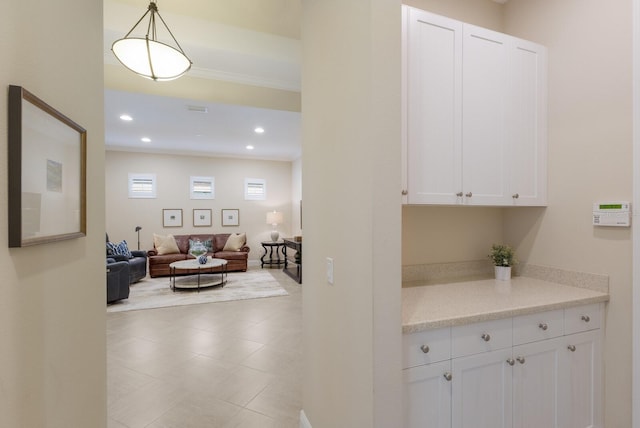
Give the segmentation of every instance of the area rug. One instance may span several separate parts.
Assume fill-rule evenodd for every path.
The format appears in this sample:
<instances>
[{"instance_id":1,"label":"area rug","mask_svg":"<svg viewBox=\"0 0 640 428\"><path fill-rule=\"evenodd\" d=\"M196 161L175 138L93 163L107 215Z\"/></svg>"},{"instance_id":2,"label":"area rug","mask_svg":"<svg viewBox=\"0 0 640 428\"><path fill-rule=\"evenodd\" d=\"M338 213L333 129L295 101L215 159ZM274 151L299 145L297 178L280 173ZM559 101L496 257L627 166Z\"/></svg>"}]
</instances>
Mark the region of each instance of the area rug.
<instances>
[{"instance_id":1,"label":"area rug","mask_svg":"<svg viewBox=\"0 0 640 428\"><path fill-rule=\"evenodd\" d=\"M195 289L171 290L168 277L156 278L146 278L137 283L131 285L129 298L107 305L107 313L116 312L187 305L271 297L288 295L287 291L283 288L279 284L268 271L258 270L250 270L246 272L232 272L228 274L226 284L222 287L218 286L207 288L201 288L199 292ZM202 283L207 280L203 274Z\"/></svg>"}]
</instances>

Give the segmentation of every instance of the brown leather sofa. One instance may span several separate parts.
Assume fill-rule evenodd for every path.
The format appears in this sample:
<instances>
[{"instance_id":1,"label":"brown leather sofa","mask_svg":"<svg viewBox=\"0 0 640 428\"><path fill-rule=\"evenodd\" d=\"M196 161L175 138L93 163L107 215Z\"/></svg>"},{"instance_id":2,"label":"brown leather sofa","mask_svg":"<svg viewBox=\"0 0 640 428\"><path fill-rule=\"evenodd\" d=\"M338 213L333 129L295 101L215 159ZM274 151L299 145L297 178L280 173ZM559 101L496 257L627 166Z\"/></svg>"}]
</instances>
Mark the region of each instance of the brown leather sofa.
<instances>
[{"instance_id":1,"label":"brown leather sofa","mask_svg":"<svg viewBox=\"0 0 640 428\"><path fill-rule=\"evenodd\" d=\"M194 258L188 254L189 246L189 240L199 239L203 243L208 240L212 240L212 251L207 254L212 257L227 260L227 271L247 271L248 254L250 249L246 244L238 251L224 251L223 249L230 234L194 234L192 235L174 235L175 240L180 253L158 255L156 248L147 251L150 277L170 276L170 270L169 266L172 262ZM197 270L190 271L180 271L185 274L196 274Z\"/></svg>"}]
</instances>

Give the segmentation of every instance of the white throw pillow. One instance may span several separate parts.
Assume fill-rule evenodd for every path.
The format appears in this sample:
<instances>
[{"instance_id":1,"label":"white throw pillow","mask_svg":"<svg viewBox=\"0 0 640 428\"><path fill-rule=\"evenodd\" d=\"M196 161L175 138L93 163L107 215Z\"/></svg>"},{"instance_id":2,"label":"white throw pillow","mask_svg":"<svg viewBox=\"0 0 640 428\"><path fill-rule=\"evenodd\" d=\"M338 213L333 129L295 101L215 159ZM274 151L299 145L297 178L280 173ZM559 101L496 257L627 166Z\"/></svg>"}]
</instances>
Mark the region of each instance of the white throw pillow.
<instances>
[{"instance_id":1,"label":"white throw pillow","mask_svg":"<svg viewBox=\"0 0 640 428\"><path fill-rule=\"evenodd\" d=\"M246 241L246 233L237 233L235 234L231 234L228 239L224 246L223 251L240 251L243 246L245 245Z\"/></svg>"},{"instance_id":2,"label":"white throw pillow","mask_svg":"<svg viewBox=\"0 0 640 428\"><path fill-rule=\"evenodd\" d=\"M173 254L180 253L178 246L173 235L162 236L154 233L154 247L156 248L158 255Z\"/></svg>"}]
</instances>

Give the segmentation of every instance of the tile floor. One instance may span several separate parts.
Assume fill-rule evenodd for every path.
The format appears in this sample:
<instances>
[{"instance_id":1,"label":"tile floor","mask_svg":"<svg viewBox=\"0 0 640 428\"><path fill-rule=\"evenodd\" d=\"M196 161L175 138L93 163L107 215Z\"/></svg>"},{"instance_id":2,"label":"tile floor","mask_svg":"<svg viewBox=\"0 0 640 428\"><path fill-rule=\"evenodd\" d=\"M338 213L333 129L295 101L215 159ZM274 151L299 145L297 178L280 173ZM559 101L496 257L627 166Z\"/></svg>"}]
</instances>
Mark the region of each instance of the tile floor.
<instances>
[{"instance_id":1,"label":"tile floor","mask_svg":"<svg viewBox=\"0 0 640 428\"><path fill-rule=\"evenodd\" d=\"M301 353L302 335L301 286L277 269L270 269L272 274L288 292L290 296L114 313L107 315L108 428L298 428L301 403Z\"/></svg>"}]
</instances>

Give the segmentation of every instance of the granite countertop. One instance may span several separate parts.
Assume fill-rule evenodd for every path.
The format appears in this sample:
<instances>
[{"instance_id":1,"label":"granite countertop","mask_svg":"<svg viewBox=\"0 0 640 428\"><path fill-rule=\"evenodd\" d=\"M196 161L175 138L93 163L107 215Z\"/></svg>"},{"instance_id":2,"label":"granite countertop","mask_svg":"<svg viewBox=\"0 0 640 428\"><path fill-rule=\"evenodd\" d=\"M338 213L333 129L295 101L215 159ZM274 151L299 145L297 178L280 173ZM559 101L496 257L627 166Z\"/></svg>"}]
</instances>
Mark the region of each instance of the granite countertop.
<instances>
[{"instance_id":1,"label":"granite countertop","mask_svg":"<svg viewBox=\"0 0 640 428\"><path fill-rule=\"evenodd\" d=\"M402 333L411 333L436 328L459 325L551 310L586 304L609 301L609 293L527 277L515 277L508 281L500 281L493 279L472 280L416 286L416 284L402 289Z\"/></svg>"}]
</instances>

